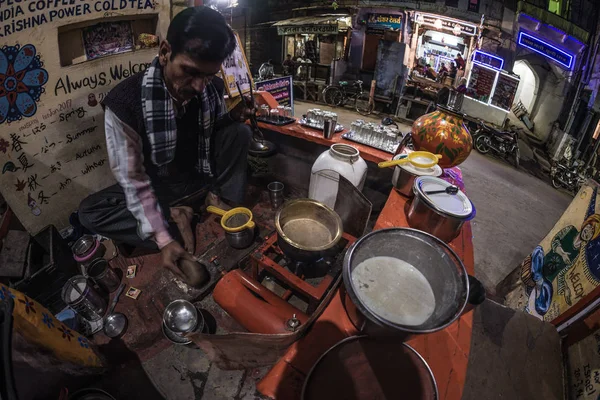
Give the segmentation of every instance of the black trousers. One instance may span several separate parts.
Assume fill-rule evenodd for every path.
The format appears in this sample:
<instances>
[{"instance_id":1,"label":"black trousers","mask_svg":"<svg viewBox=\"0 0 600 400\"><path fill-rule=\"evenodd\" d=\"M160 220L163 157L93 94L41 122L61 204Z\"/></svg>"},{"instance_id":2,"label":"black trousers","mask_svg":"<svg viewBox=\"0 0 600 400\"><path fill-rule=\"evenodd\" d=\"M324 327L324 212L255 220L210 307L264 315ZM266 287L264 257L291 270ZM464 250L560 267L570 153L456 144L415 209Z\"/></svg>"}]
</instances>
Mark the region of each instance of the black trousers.
<instances>
[{"instance_id":1,"label":"black trousers","mask_svg":"<svg viewBox=\"0 0 600 400\"><path fill-rule=\"evenodd\" d=\"M236 204L242 203L245 197L247 182L247 155L252 134L250 129L246 124L234 123L215 133L214 154L216 162L216 179L213 187L208 188L201 182L194 181L172 184L163 184L153 188L166 220L170 218L169 207L181 199L204 189L208 189L218 194L224 199ZM155 242L149 239L142 239L138 232L138 222L131 212L127 209L126 199L123 189L117 184L90 195L81 202L78 213L81 224L90 231L109 238L119 243L125 243L133 246L157 249ZM171 224L169 230L173 238L180 238L179 232L175 225Z\"/></svg>"}]
</instances>

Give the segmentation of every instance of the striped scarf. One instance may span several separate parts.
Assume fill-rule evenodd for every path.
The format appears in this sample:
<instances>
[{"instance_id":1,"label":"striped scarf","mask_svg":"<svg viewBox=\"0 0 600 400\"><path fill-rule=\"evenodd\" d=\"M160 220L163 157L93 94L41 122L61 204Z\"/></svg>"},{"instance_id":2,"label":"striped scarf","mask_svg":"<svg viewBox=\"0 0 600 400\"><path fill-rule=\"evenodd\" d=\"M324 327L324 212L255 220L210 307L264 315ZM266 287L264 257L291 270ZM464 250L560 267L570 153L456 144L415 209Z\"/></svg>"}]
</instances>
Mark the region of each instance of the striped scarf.
<instances>
[{"instance_id":1,"label":"striped scarf","mask_svg":"<svg viewBox=\"0 0 600 400\"><path fill-rule=\"evenodd\" d=\"M157 166L162 167L174 160L177 140L176 115L173 100L167 89L163 77L161 66L157 56L152 62L150 67L145 71L142 83L142 107L146 130L151 147L151 160ZM198 152L199 160L196 168L198 172L207 174L212 177L213 171L211 156L211 139L217 122L227 111L223 96L217 90L212 83L208 83L200 96L199 128Z\"/></svg>"}]
</instances>

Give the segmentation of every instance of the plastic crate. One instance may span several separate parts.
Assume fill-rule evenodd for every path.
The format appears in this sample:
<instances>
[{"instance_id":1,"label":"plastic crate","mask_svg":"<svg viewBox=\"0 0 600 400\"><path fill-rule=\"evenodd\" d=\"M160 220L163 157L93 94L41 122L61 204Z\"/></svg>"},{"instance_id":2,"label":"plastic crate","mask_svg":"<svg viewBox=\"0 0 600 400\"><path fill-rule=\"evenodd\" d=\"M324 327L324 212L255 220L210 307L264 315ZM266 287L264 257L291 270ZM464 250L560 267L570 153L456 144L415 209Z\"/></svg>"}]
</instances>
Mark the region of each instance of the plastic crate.
<instances>
[{"instance_id":1,"label":"plastic crate","mask_svg":"<svg viewBox=\"0 0 600 400\"><path fill-rule=\"evenodd\" d=\"M76 261L73 259L71 251L67 243L63 240L58 231L53 225L49 225L30 239L28 246L25 274L23 279L13 284L12 287L38 302L55 314L61 311L66 306L61 297L62 288L68 279L78 273Z\"/></svg>"}]
</instances>

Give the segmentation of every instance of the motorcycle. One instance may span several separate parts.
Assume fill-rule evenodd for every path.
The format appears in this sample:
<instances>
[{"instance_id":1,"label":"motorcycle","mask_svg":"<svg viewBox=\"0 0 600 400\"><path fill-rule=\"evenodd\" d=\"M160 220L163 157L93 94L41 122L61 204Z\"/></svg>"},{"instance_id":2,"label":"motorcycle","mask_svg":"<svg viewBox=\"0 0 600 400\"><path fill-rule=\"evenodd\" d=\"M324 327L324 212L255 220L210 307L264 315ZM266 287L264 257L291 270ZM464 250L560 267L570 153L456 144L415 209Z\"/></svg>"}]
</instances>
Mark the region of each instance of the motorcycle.
<instances>
[{"instance_id":1,"label":"motorcycle","mask_svg":"<svg viewBox=\"0 0 600 400\"><path fill-rule=\"evenodd\" d=\"M561 162L554 163L551 169L550 175L552 186L557 189L564 188L574 193L578 192L582 185L586 182L589 177L583 170L583 166L577 161L575 160L571 166Z\"/></svg>"},{"instance_id":2,"label":"motorcycle","mask_svg":"<svg viewBox=\"0 0 600 400\"><path fill-rule=\"evenodd\" d=\"M495 153L504 158L514 165L515 168L519 169L520 152L518 144L518 133L513 131L500 131L481 122L473 134L474 140L474 147L482 154L487 154L491 150Z\"/></svg>"}]
</instances>

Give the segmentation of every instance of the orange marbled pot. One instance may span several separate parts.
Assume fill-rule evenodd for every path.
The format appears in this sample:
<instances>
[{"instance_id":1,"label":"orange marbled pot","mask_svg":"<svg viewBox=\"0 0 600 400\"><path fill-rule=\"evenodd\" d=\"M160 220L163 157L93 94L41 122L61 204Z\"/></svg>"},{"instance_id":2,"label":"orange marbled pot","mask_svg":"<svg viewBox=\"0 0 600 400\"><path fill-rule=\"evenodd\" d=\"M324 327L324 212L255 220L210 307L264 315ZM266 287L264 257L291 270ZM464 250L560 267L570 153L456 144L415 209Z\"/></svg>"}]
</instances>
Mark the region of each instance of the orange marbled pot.
<instances>
[{"instance_id":1,"label":"orange marbled pot","mask_svg":"<svg viewBox=\"0 0 600 400\"><path fill-rule=\"evenodd\" d=\"M473 146L472 138L464 123L461 115L453 112L445 108L438 106L437 110L422 116L415 121L412 126L412 139L414 144L415 150L428 151L435 154L439 154L443 155L438 164L443 168L448 168L456 166L466 160L472 150Z\"/></svg>"}]
</instances>

